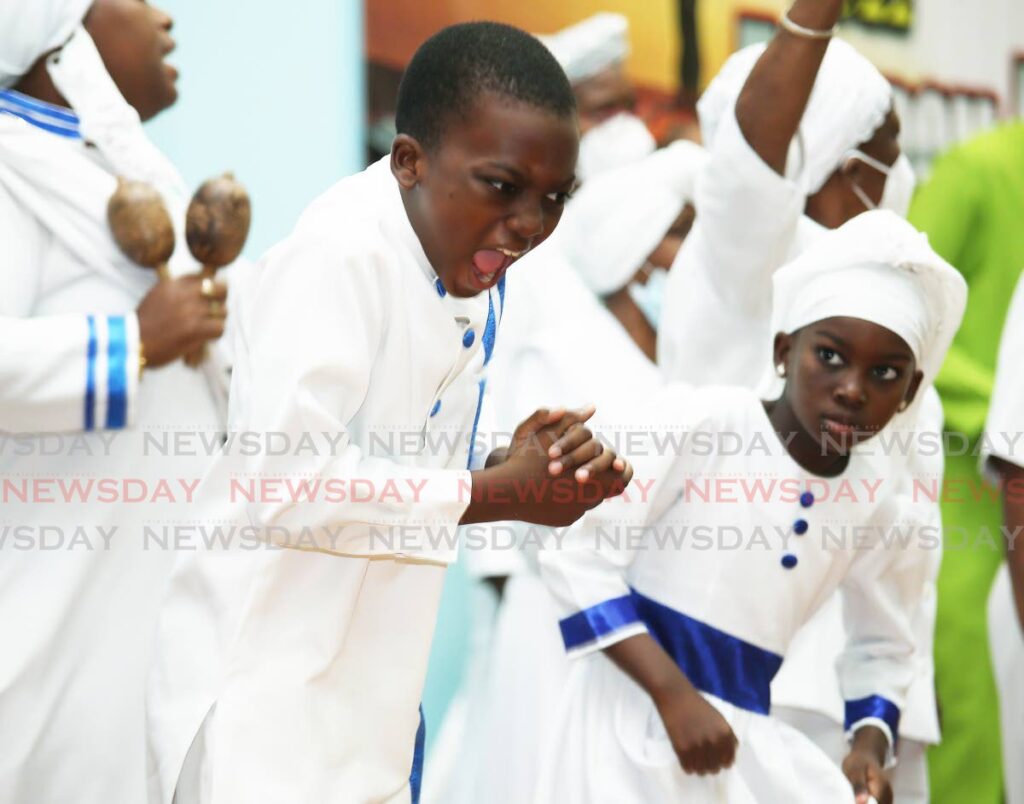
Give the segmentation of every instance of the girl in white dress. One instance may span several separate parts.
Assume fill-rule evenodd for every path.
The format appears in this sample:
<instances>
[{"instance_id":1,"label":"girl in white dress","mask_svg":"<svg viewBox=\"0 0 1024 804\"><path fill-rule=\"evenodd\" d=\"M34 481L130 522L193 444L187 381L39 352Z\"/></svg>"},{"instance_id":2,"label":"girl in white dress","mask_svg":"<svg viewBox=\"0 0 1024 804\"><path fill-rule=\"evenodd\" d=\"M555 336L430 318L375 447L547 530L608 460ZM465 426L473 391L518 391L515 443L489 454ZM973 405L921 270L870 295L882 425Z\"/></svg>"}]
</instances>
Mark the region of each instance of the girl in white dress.
<instances>
[{"instance_id":1,"label":"girl in white dress","mask_svg":"<svg viewBox=\"0 0 1024 804\"><path fill-rule=\"evenodd\" d=\"M919 522L915 500L886 456L875 456L871 439L909 408L933 379L962 315L967 291L961 276L930 249L925 238L891 212L864 213L828 235L773 277L774 369L787 380L780 398L766 403L744 388L670 386L636 417L649 438L633 448L638 484L653 481L646 494L627 496L585 517L559 547L541 552L542 570L563 611L562 636L570 655L588 656L574 665L539 787L539 800L565 802L831 802L890 798L885 776L907 688L913 676L911 613L920 589L897 569L902 553L892 534L901 522ZM851 750L843 764L844 775L801 734L770 716L770 684L795 633L836 589L842 589L848 637L840 668Z\"/></svg>"}]
</instances>

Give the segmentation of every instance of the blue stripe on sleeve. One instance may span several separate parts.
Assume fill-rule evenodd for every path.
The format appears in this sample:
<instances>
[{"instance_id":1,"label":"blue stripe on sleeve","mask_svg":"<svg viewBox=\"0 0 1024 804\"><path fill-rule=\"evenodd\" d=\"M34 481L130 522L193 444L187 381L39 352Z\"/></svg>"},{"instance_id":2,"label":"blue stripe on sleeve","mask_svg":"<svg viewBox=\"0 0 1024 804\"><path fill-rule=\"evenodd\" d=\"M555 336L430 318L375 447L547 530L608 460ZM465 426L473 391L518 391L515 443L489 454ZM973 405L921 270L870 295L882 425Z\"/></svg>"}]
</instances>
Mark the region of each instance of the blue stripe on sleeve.
<instances>
[{"instance_id":1,"label":"blue stripe on sleeve","mask_svg":"<svg viewBox=\"0 0 1024 804\"><path fill-rule=\"evenodd\" d=\"M125 428L127 416L127 341L125 319L121 316L108 317L108 346L107 381L108 397L106 423L107 429Z\"/></svg>"},{"instance_id":2,"label":"blue stripe on sleeve","mask_svg":"<svg viewBox=\"0 0 1024 804\"><path fill-rule=\"evenodd\" d=\"M626 595L621 597L608 600L578 612L560 621L559 625L565 647L570 650L595 641L599 638L632 624L642 622L638 614L632 595Z\"/></svg>"},{"instance_id":3,"label":"blue stripe on sleeve","mask_svg":"<svg viewBox=\"0 0 1024 804\"><path fill-rule=\"evenodd\" d=\"M897 739L900 716L900 709L893 703L880 695L875 695L864 698L845 702L845 729L848 731L859 722L871 718L881 720L888 725L893 739Z\"/></svg>"},{"instance_id":4,"label":"blue stripe on sleeve","mask_svg":"<svg viewBox=\"0 0 1024 804\"><path fill-rule=\"evenodd\" d=\"M97 353L97 335L94 317L90 315L87 319L88 332L86 389L84 405L84 429L88 431L94 429L95 405L95 365Z\"/></svg>"}]
</instances>

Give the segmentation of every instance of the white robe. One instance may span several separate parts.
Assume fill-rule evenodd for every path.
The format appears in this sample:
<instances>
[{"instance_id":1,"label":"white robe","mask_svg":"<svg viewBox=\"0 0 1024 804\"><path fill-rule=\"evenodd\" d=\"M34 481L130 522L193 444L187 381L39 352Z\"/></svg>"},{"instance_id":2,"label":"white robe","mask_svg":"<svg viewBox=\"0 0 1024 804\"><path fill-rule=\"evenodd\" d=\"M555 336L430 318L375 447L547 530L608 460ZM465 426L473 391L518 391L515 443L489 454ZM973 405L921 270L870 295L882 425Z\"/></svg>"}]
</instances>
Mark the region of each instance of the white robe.
<instances>
[{"instance_id":1,"label":"white robe","mask_svg":"<svg viewBox=\"0 0 1024 804\"><path fill-rule=\"evenodd\" d=\"M1004 565L997 575L988 600L989 644L1000 702L1000 723L1002 735L1003 766L1007 804L1024 804L1024 769L1020 760L1024 753L1024 646L1024 626L1018 618L1008 567ZM1024 340L1024 278L1015 289L1001 339L995 384L986 425L982 467L991 479L996 479L986 465L988 458L995 456L1018 466L1024 466L1024 449L1021 445L1024 428L1024 383L1020 371L1020 350ZM1015 550L1024 549L1024 540L1018 537L1014 543Z\"/></svg>"},{"instance_id":2,"label":"white robe","mask_svg":"<svg viewBox=\"0 0 1024 804\"><path fill-rule=\"evenodd\" d=\"M549 733L569 668L557 628L557 611L537 573L535 550L464 550L466 567L472 577L509 576L497 614L475 612L475 640L467 681L445 719L438 745L428 758L424 801L428 804L518 803L531 800L539 769L544 738ZM499 431L508 432L539 407L597 405L598 411L591 425L593 430L610 438L628 418L632 406L661 385L657 369L637 347L605 306L593 295L561 250L561 230L557 230L548 242L513 268L508 291L509 306L489 373L487 402ZM516 530L522 543L527 542L531 525L502 523Z\"/></svg>"},{"instance_id":3,"label":"white robe","mask_svg":"<svg viewBox=\"0 0 1024 804\"><path fill-rule=\"evenodd\" d=\"M316 437L317 453L240 456L227 450L206 482L208 498L223 505L229 476L307 478L310 482L364 480L376 492L371 500L330 503L320 494L302 505L259 497L227 518L259 529L259 538L292 543L293 549L249 549L237 538L227 547L184 555L176 567L162 614L149 697L150 801L169 804L177 786L177 802L408 802L423 683L446 565L457 557L456 526L469 501L468 449L483 393L483 371L502 312L503 285L469 300L443 295L405 212L386 158L334 186L306 211L292 235L267 255L241 304L230 419L233 432ZM400 499L378 497L389 480L399 485ZM332 450L325 441L331 436L341 439Z\"/></svg>"},{"instance_id":4,"label":"white robe","mask_svg":"<svg viewBox=\"0 0 1024 804\"><path fill-rule=\"evenodd\" d=\"M223 427L215 389L203 373L178 364L150 371L138 382L136 305L157 279L155 273L136 267L120 254L106 230L105 205L117 182L103 160L79 141L61 138L8 115L0 115L0 238L5 244L0 312L4 330L20 338L0 352L1 371L16 378L2 393L3 429L25 433L0 449L0 471L5 482L0 548L0 745L0 800L46 804L135 804L145 797L144 691L159 601L173 562L172 552L144 543L145 524L180 517L187 495L177 481L201 478L208 461L204 456L145 456L144 436L177 430L213 431ZM177 502L125 503L123 493L103 501L93 489L66 502L52 481L89 483L103 479L145 484L151 493L160 479L171 480ZM174 270L195 269L181 242ZM47 487L20 497L23 481L41 480ZM63 439L40 432L106 429L111 432L78 432ZM20 543L6 526L22 528Z\"/></svg>"},{"instance_id":5,"label":"white robe","mask_svg":"<svg viewBox=\"0 0 1024 804\"><path fill-rule=\"evenodd\" d=\"M666 380L703 385L723 383L759 388L771 359L771 277L775 270L804 250L826 230L802 214L806 199L799 185L768 167L748 144L731 109L722 115L707 167L697 183L696 220L667 280L658 343L658 364ZM809 622L773 686L773 702L784 708L809 710L829 717L840 734L842 730L841 697L833 668L843 641L839 600L834 600ZM936 581L941 560L941 544L922 549L911 547L915 557L904 562L908 572L928 571L925 591L916 605L914 625L918 649L914 661L916 676L901 725L905 742L937 743L939 738L932 651L935 620ZM944 460L940 454L896 456L896 462L909 485L914 474L941 478ZM922 432L941 430L942 407L934 388L928 386L922 406ZM922 526L941 522L938 502L918 509L923 517ZM910 776L916 778L923 773L923 751L912 750L920 767Z\"/></svg>"},{"instance_id":6,"label":"white robe","mask_svg":"<svg viewBox=\"0 0 1024 804\"><path fill-rule=\"evenodd\" d=\"M901 553L881 544L887 527L912 513L872 456L855 452L844 475L824 482L798 467L784 450L757 395L743 388L690 388L674 384L636 414L650 429L652 438L633 455L639 482L655 481L647 494L614 499L584 517L557 548L540 552L542 571L562 610L561 630L571 655L583 657L573 670L559 725L551 737L537 800L544 802L637 802L654 801L795 802L853 801L852 787L822 752L779 721L768 716L769 682L798 630L841 587L848 635L839 669L849 732L869 723L894 736L911 678L912 635L903 602L919 593L897 569ZM708 778L683 773L651 700L604 656L586 656L648 629L733 726L741 743L737 766ZM732 437L733 447L716 449L716 433ZM808 507L796 499L805 488L818 496ZM847 482L856 492L855 500L839 492ZM793 524L800 519L808 524L803 536ZM865 492L864 482L877 483L874 494Z\"/></svg>"}]
</instances>

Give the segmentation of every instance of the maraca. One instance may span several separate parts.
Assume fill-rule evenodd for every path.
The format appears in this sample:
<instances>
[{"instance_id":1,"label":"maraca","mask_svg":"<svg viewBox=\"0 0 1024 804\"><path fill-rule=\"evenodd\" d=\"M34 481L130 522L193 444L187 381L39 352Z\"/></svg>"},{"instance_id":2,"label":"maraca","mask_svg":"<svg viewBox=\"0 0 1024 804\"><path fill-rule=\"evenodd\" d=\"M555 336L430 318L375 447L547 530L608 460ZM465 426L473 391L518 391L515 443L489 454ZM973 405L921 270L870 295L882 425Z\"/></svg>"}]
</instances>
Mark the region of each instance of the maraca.
<instances>
[{"instance_id":1,"label":"maraca","mask_svg":"<svg viewBox=\"0 0 1024 804\"><path fill-rule=\"evenodd\" d=\"M108 203L107 212L108 222L115 241L123 253L135 263L141 266L157 270L162 280L168 277L167 264L175 248L175 234L170 216L159 193L147 183L118 178L118 186Z\"/></svg>"},{"instance_id":2,"label":"maraca","mask_svg":"<svg viewBox=\"0 0 1024 804\"><path fill-rule=\"evenodd\" d=\"M233 262L241 252L248 235L251 219L251 205L247 191L229 172L204 182L195 193L188 208L186 218L186 241L190 251L196 260L201 263L204 280L211 280L218 269ZM186 356L185 360L191 367L199 364L203 357L203 351Z\"/></svg>"}]
</instances>

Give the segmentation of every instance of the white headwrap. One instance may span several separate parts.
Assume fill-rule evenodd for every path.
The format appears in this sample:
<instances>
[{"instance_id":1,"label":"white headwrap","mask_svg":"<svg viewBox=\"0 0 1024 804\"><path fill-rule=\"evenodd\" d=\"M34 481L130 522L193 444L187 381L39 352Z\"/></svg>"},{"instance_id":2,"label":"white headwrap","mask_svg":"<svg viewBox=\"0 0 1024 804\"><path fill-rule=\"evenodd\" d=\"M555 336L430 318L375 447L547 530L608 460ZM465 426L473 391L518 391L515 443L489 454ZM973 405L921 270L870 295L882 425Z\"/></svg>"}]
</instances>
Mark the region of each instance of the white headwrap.
<instances>
[{"instance_id":1,"label":"white headwrap","mask_svg":"<svg viewBox=\"0 0 1024 804\"><path fill-rule=\"evenodd\" d=\"M144 133L138 113L124 98L109 74L91 37L83 26L78 26L62 49L51 55L47 61L48 71L56 87L79 117L82 137L99 149L120 176L149 183L159 190L169 204L174 205L187 199L187 189L177 169L152 143Z\"/></svg>"},{"instance_id":2,"label":"white headwrap","mask_svg":"<svg viewBox=\"0 0 1024 804\"><path fill-rule=\"evenodd\" d=\"M542 35L538 37L548 48L562 67L572 84L588 79L616 64L623 62L629 54L629 23L624 15L612 13L599 13L551 35Z\"/></svg>"},{"instance_id":3,"label":"white headwrap","mask_svg":"<svg viewBox=\"0 0 1024 804\"><path fill-rule=\"evenodd\" d=\"M686 141L678 141L637 162L598 174L582 185L569 205L560 226L565 253L590 289L597 295L605 295L624 287L658 245L685 204L692 199L697 176L708 158L702 146Z\"/></svg>"},{"instance_id":4,"label":"white headwrap","mask_svg":"<svg viewBox=\"0 0 1024 804\"><path fill-rule=\"evenodd\" d=\"M93 0L32 0L28 2L18 2L14 0L3 0L0 4L0 88L9 87L25 74L42 55L64 44L76 27L81 23Z\"/></svg>"},{"instance_id":5,"label":"white headwrap","mask_svg":"<svg viewBox=\"0 0 1024 804\"><path fill-rule=\"evenodd\" d=\"M849 44L834 38L829 44L796 136L791 144L787 165L787 175L800 183L808 195L816 193L839 167L846 152L870 139L883 122L892 105L892 87L879 70ZM710 148L723 115L733 110L743 86L767 45L759 44L749 46L732 55L708 87L697 105L704 144Z\"/></svg>"},{"instance_id":6,"label":"white headwrap","mask_svg":"<svg viewBox=\"0 0 1024 804\"><path fill-rule=\"evenodd\" d=\"M779 332L791 333L816 321L838 316L851 317L873 322L899 335L911 347L924 378L917 399L934 379L963 317L968 288L962 276L931 249L926 236L893 212L880 210L863 213L821 237L813 246L773 275L772 335Z\"/></svg>"}]
</instances>

